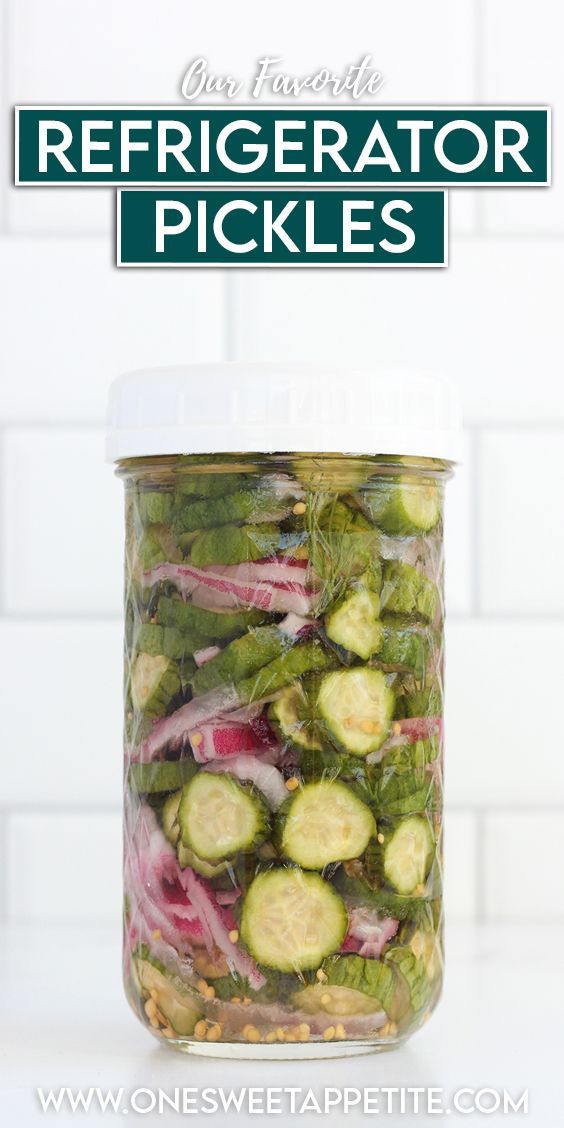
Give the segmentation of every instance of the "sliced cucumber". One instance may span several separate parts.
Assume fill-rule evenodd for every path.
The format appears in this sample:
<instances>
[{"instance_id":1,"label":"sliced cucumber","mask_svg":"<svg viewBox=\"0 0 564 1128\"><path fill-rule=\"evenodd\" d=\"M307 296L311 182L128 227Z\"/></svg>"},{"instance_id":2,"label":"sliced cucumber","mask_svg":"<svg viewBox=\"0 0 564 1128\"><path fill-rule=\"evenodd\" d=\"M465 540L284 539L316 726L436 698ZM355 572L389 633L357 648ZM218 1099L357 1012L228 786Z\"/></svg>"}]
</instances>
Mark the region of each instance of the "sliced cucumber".
<instances>
[{"instance_id":1,"label":"sliced cucumber","mask_svg":"<svg viewBox=\"0 0 564 1128\"><path fill-rule=\"evenodd\" d=\"M128 772L129 785L140 794L151 794L171 792L182 787L197 772L197 766L193 760L184 759L176 761L155 761L147 763L131 763Z\"/></svg>"},{"instance_id":2,"label":"sliced cucumber","mask_svg":"<svg viewBox=\"0 0 564 1128\"><path fill-rule=\"evenodd\" d=\"M343 869L339 869L334 882L340 893L351 903L361 905L368 905L382 913L402 921L407 920L418 920L428 909L429 899L424 896L403 896L377 886L365 876L351 876Z\"/></svg>"},{"instance_id":3,"label":"sliced cucumber","mask_svg":"<svg viewBox=\"0 0 564 1128\"><path fill-rule=\"evenodd\" d=\"M182 792L181 788L169 796L162 807L161 818L164 833L168 841L175 846L178 844L180 836L180 827L178 819L178 813Z\"/></svg>"},{"instance_id":4,"label":"sliced cucumber","mask_svg":"<svg viewBox=\"0 0 564 1128\"><path fill-rule=\"evenodd\" d=\"M368 807L344 784L336 780L321 780L307 785L294 794L283 816L283 827L281 835L281 846L283 854L306 869L322 869L332 862L355 858L363 853L376 828L374 817Z\"/></svg>"},{"instance_id":5,"label":"sliced cucumber","mask_svg":"<svg viewBox=\"0 0 564 1128\"><path fill-rule=\"evenodd\" d=\"M226 773L216 774L200 771L183 789L178 812L182 844L190 848L201 858L211 862L224 860L240 851L253 850L266 836L269 829L268 813L264 803L252 789L243 786Z\"/></svg>"},{"instance_id":6,"label":"sliced cucumber","mask_svg":"<svg viewBox=\"0 0 564 1128\"><path fill-rule=\"evenodd\" d=\"M282 743L298 749L314 750L321 750L322 746L315 729L312 704L307 686L300 682L296 682L282 690L275 701L271 705L269 711L269 721L278 734Z\"/></svg>"},{"instance_id":7,"label":"sliced cucumber","mask_svg":"<svg viewBox=\"0 0 564 1128\"><path fill-rule=\"evenodd\" d=\"M433 717L440 718L443 714L443 696L440 684L433 680L425 689L413 689L406 687L402 693L396 697L396 709L395 716L402 718ZM428 757L429 760L435 759L436 752ZM434 744L436 749L437 742L435 739Z\"/></svg>"},{"instance_id":8,"label":"sliced cucumber","mask_svg":"<svg viewBox=\"0 0 564 1128\"><path fill-rule=\"evenodd\" d=\"M256 560L272 555L280 546L281 534L276 524L266 523L259 525L228 526L201 531L195 538L191 546L190 557L192 563L197 567L204 567L210 565L227 565Z\"/></svg>"},{"instance_id":9,"label":"sliced cucumber","mask_svg":"<svg viewBox=\"0 0 564 1128\"><path fill-rule=\"evenodd\" d=\"M144 994L154 1000L158 1009L167 1020L174 1032L180 1036L188 1036L192 1034L196 1023L203 1013L197 997L191 993L178 977L174 977L148 959L137 956L134 960L136 977Z\"/></svg>"},{"instance_id":10,"label":"sliced cucumber","mask_svg":"<svg viewBox=\"0 0 564 1128\"><path fill-rule=\"evenodd\" d=\"M419 886L423 886L430 872L434 854L434 843L432 831L428 819L423 815L411 815L396 822L383 820L378 825L378 843L380 856L379 863L383 878L398 894L405 896L413 894Z\"/></svg>"},{"instance_id":11,"label":"sliced cucumber","mask_svg":"<svg viewBox=\"0 0 564 1128\"><path fill-rule=\"evenodd\" d=\"M317 701L319 715L330 737L343 751L363 757L378 749L386 739L394 707L394 694L387 684L382 671L363 667L356 667L329 673L322 680Z\"/></svg>"},{"instance_id":12,"label":"sliced cucumber","mask_svg":"<svg viewBox=\"0 0 564 1128\"><path fill-rule=\"evenodd\" d=\"M197 531L244 521L252 523L274 522L283 518L291 511L293 498L302 495L302 490L294 480L264 476L260 485L253 489L244 489L219 497L192 502L179 508L174 520L174 527L178 533Z\"/></svg>"},{"instance_id":13,"label":"sliced cucumber","mask_svg":"<svg viewBox=\"0 0 564 1128\"><path fill-rule=\"evenodd\" d=\"M182 868L190 867L205 878L211 880L222 874L228 867L228 861L213 863L199 857L193 850L179 842L177 848L177 854L179 863Z\"/></svg>"},{"instance_id":14,"label":"sliced cucumber","mask_svg":"<svg viewBox=\"0 0 564 1128\"><path fill-rule=\"evenodd\" d=\"M261 624L267 617L266 613L256 610L220 613L197 607L180 599L162 596L157 604L157 620L160 625L176 628L191 637L196 636L198 642L227 641L242 634L250 628Z\"/></svg>"},{"instance_id":15,"label":"sliced cucumber","mask_svg":"<svg viewBox=\"0 0 564 1128\"><path fill-rule=\"evenodd\" d=\"M419 1013L428 1003L432 992L432 985L428 978L424 961L416 955L410 947L397 946L389 949L385 954L384 959L387 965L392 967L405 984L408 993L409 1005L415 1014Z\"/></svg>"},{"instance_id":16,"label":"sliced cucumber","mask_svg":"<svg viewBox=\"0 0 564 1128\"><path fill-rule=\"evenodd\" d=\"M221 652L197 670L191 680L193 692L197 696L223 685L234 684L252 676L263 667L277 659L292 644L292 640L275 626L262 626L249 631L244 635L228 644Z\"/></svg>"},{"instance_id":17,"label":"sliced cucumber","mask_svg":"<svg viewBox=\"0 0 564 1128\"><path fill-rule=\"evenodd\" d=\"M422 961L428 978L431 984L435 983L441 976L443 965L443 955L440 935L430 927L422 925L415 930L409 941L409 946L418 960Z\"/></svg>"},{"instance_id":18,"label":"sliced cucumber","mask_svg":"<svg viewBox=\"0 0 564 1128\"><path fill-rule=\"evenodd\" d=\"M384 629L379 621L380 603L378 595L372 591L352 589L327 616L325 622L325 630L328 638L340 646L366 660L379 651L384 640Z\"/></svg>"},{"instance_id":19,"label":"sliced cucumber","mask_svg":"<svg viewBox=\"0 0 564 1128\"><path fill-rule=\"evenodd\" d=\"M190 649L186 638L181 632L174 628L160 626L150 623L144 623L139 626L135 641L138 650L153 656L162 655L173 660L181 660Z\"/></svg>"},{"instance_id":20,"label":"sliced cucumber","mask_svg":"<svg viewBox=\"0 0 564 1128\"><path fill-rule=\"evenodd\" d=\"M322 983L310 985L294 993L292 1000L297 1009L311 1015L326 1014L335 1019L340 1019L353 1016L374 1014L384 1009L380 999L352 987Z\"/></svg>"},{"instance_id":21,"label":"sliced cucumber","mask_svg":"<svg viewBox=\"0 0 564 1128\"><path fill-rule=\"evenodd\" d=\"M259 670L253 677L247 678L237 684L237 693L242 704L260 700L270 697L305 674L330 668L334 665L334 658L323 648L318 639L292 645L291 649Z\"/></svg>"},{"instance_id":22,"label":"sliced cucumber","mask_svg":"<svg viewBox=\"0 0 564 1128\"><path fill-rule=\"evenodd\" d=\"M437 809L440 805L440 786L428 766L436 756L436 750L432 740L397 746L391 749L383 756L379 766L379 775L374 788L374 805L381 814L390 815L399 815Z\"/></svg>"},{"instance_id":23,"label":"sliced cucumber","mask_svg":"<svg viewBox=\"0 0 564 1128\"><path fill-rule=\"evenodd\" d=\"M405 474L391 479L375 478L370 482L364 496L365 503L367 510L377 526L390 535L407 536L429 531L438 523L441 513L441 489L436 481L430 478L421 480Z\"/></svg>"},{"instance_id":24,"label":"sliced cucumber","mask_svg":"<svg viewBox=\"0 0 564 1128\"><path fill-rule=\"evenodd\" d=\"M317 968L326 956L340 949L346 933L348 918L344 904L331 885L316 874L303 872L296 868L278 868L258 875L250 886L244 899L240 925L241 938L258 963L281 971L296 972L310 968Z\"/></svg>"},{"instance_id":25,"label":"sliced cucumber","mask_svg":"<svg viewBox=\"0 0 564 1128\"><path fill-rule=\"evenodd\" d=\"M428 622L435 618L439 602L439 593L435 584L419 570L406 562L398 560L389 560L384 563L381 596L381 610L389 615L416 616Z\"/></svg>"},{"instance_id":26,"label":"sliced cucumber","mask_svg":"<svg viewBox=\"0 0 564 1128\"><path fill-rule=\"evenodd\" d=\"M143 525L153 524L162 525L166 524L170 521L174 500L172 493L168 493L161 490L142 490L137 495L137 515Z\"/></svg>"},{"instance_id":27,"label":"sliced cucumber","mask_svg":"<svg viewBox=\"0 0 564 1128\"><path fill-rule=\"evenodd\" d=\"M143 569L148 569L163 561L178 562L182 561L182 553L176 536L171 530L170 526L166 524L147 525L143 530L138 542L137 557L139 563Z\"/></svg>"},{"instance_id":28,"label":"sliced cucumber","mask_svg":"<svg viewBox=\"0 0 564 1128\"><path fill-rule=\"evenodd\" d=\"M367 959L355 954L334 956L324 961L323 970L327 978L327 987L346 989L371 1001L371 1010L384 1009L389 1017L397 1021L408 1011L410 1003L409 988L404 981L399 980L392 967L382 960Z\"/></svg>"},{"instance_id":29,"label":"sliced cucumber","mask_svg":"<svg viewBox=\"0 0 564 1128\"><path fill-rule=\"evenodd\" d=\"M131 699L135 709L148 715L155 716L163 715L173 699L181 690L181 682L177 667L175 663L163 655L152 655L140 652L135 660L131 677Z\"/></svg>"},{"instance_id":30,"label":"sliced cucumber","mask_svg":"<svg viewBox=\"0 0 564 1128\"><path fill-rule=\"evenodd\" d=\"M313 505L307 515L310 537L310 558L314 570L324 581L323 601L325 605L333 600L336 593L341 592L351 579L370 569L376 582L380 570L379 553L379 535L361 511L336 498L330 502L317 514Z\"/></svg>"},{"instance_id":31,"label":"sliced cucumber","mask_svg":"<svg viewBox=\"0 0 564 1128\"><path fill-rule=\"evenodd\" d=\"M394 621L393 617L382 622L383 635L382 643L377 655L377 660L387 667L412 672L418 680L422 680L426 671L433 644L432 633L427 629L418 629L411 624Z\"/></svg>"}]
</instances>

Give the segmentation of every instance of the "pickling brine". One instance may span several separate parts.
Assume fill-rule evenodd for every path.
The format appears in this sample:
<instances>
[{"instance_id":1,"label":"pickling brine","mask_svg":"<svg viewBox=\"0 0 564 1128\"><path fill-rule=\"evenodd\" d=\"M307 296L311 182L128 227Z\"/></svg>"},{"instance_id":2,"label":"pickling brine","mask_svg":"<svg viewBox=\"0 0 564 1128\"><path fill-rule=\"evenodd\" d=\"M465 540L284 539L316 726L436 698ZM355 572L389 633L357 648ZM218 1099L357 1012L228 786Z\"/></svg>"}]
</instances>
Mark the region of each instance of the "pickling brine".
<instances>
[{"instance_id":1,"label":"pickling brine","mask_svg":"<svg viewBox=\"0 0 564 1128\"><path fill-rule=\"evenodd\" d=\"M155 1036L190 1051L313 1055L392 1047L427 1020L440 994L442 973L442 836L443 654L442 535L443 486L451 464L431 458L318 455L216 455L123 458L118 465L126 487L125 800L124 976L128 1000Z\"/></svg>"}]
</instances>

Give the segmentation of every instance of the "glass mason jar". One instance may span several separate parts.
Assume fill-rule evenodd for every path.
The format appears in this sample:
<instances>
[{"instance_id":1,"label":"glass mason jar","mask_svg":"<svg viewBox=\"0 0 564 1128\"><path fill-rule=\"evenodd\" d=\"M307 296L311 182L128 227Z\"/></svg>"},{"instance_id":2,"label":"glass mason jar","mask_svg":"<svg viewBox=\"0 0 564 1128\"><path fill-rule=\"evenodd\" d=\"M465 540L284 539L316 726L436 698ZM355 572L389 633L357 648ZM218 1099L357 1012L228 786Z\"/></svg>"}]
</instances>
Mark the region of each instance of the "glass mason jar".
<instances>
[{"instance_id":1,"label":"glass mason jar","mask_svg":"<svg viewBox=\"0 0 564 1128\"><path fill-rule=\"evenodd\" d=\"M128 1001L151 1033L178 1048L197 1053L273 1057L338 1055L396 1046L428 1019L440 995L442 978L443 545L443 488L453 463L437 456L218 452L117 457L126 492L125 675L125 835L124 978Z\"/></svg>"}]
</instances>

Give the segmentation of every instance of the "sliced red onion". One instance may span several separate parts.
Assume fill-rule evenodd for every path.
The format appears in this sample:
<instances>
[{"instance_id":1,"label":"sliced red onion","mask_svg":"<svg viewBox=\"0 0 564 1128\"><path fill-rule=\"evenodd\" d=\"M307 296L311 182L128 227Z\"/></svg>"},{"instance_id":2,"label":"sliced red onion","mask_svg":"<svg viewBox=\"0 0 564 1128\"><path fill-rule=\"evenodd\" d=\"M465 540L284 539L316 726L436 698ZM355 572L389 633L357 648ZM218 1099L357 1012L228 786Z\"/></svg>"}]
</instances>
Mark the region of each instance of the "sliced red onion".
<instances>
[{"instance_id":1,"label":"sliced red onion","mask_svg":"<svg viewBox=\"0 0 564 1128\"><path fill-rule=\"evenodd\" d=\"M250 726L258 741L268 749L277 753L277 757L282 750L278 740L270 725L266 711L262 710L248 721Z\"/></svg>"},{"instance_id":2,"label":"sliced red onion","mask_svg":"<svg viewBox=\"0 0 564 1128\"><path fill-rule=\"evenodd\" d=\"M263 701L249 704L230 712L223 717L227 721L245 724L250 724L263 713Z\"/></svg>"},{"instance_id":3,"label":"sliced red onion","mask_svg":"<svg viewBox=\"0 0 564 1128\"><path fill-rule=\"evenodd\" d=\"M196 908L201 919L206 923L215 944L225 955L229 966L244 978L246 978L253 989L258 990L266 981L253 959L229 939L230 925L223 919L222 912L209 885L192 870L188 868L183 871L183 884L192 905Z\"/></svg>"},{"instance_id":4,"label":"sliced red onion","mask_svg":"<svg viewBox=\"0 0 564 1128\"><path fill-rule=\"evenodd\" d=\"M240 583L267 583L273 586L285 586L292 583L303 585L307 583L310 588L318 590L320 585L318 578L313 576L308 566L308 561L280 556L272 556L256 561L247 561L231 565L206 565L202 570L206 572L232 579Z\"/></svg>"},{"instance_id":5,"label":"sliced red onion","mask_svg":"<svg viewBox=\"0 0 564 1128\"><path fill-rule=\"evenodd\" d=\"M220 653L220 647L216 646L211 646L194 651L194 660L198 668L204 665L215 657Z\"/></svg>"},{"instance_id":6,"label":"sliced red onion","mask_svg":"<svg viewBox=\"0 0 564 1128\"><path fill-rule=\"evenodd\" d=\"M194 942L211 944L211 939L195 908L186 898L179 883L181 872L174 849L166 839L152 810L144 805L137 809L125 807L125 833L124 883L129 905L131 924L135 932L158 931L165 942L182 952Z\"/></svg>"},{"instance_id":7,"label":"sliced red onion","mask_svg":"<svg viewBox=\"0 0 564 1128\"><path fill-rule=\"evenodd\" d=\"M167 581L172 582L185 598L190 595L194 604L203 608L216 610L244 606L274 612L294 612L301 615L308 615L314 604L317 594L293 578L285 582L262 579L258 581L239 581L222 574L221 569L207 570L195 568L188 564L161 563L143 573L144 581L148 586Z\"/></svg>"},{"instance_id":8,"label":"sliced red onion","mask_svg":"<svg viewBox=\"0 0 564 1128\"><path fill-rule=\"evenodd\" d=\"M187 741L189 733L201 725L235 709L241 704L234 686L226 685L192 700L171 714L156 722L148 735L131 754L131 760L152 761L164 748L179 748Z\"/></svg>"},{"instance_id":9,"label":"sliced red onion","mask_svg":"<svg viewBox=\"0 0 564 1128\"><path fill-rule=\"evenodd\" d=\"M376 959L380 957L385 946L396 933L400 922L394 918L381 916L371 908L364 906L349 908L349 926L343 946L344 951L353 951L366 958Z\"/></svg>"},{"instance_id":10,"label":"sliced red onion","mask_svg":"<svg viewBox=\"0 0 564 1128\"><path fill-rule=\"evenodd\" d=\"M212 772L226 772L234 776L241 781L250 781L262 792L273 810L277 810L288 797L288 792L281 774L276 767L254 756L242 755L223 761L214 761L206 765L205 770Z\"/></svg>"},{"instance_id":11,"label":"sliced red onion","mask_svg":"<svg viewBox=\"0 0 564 1128\"><path fill-rule=\"evenodd\" d=\"M236 723L225 718L213 721L199 726L188 734L195 760L202 764L215 760L221 760L239 755L243 753L259 754L265 751L265 746L261 744L254 730L250 725Z\"/></svg>"},{"instance_id":12,"label":"sliced red onion","mask_svg":"<svg viewBox=\"0 0 564 1128\"><path fill-rule=\"evenodd\" d=\"M222 890L217 890L215 895L218 903L221 907L226 907L231 906L238 900L241 895L241 892L239 888L232 888L234 889Z\"/></svg>"},{"instance_id":13,"label":"sliced red onion","mask_svg":"<svg viewBox=\"0 0 564 1128\"><path fill-rule=\"evenodd\" d=\"M319 625L317 620L297 615L294 613L289 613L283 620L278 623L278 629L285 634L292 638L302 637L316 631Z\"/></svg>"}]
</instances>

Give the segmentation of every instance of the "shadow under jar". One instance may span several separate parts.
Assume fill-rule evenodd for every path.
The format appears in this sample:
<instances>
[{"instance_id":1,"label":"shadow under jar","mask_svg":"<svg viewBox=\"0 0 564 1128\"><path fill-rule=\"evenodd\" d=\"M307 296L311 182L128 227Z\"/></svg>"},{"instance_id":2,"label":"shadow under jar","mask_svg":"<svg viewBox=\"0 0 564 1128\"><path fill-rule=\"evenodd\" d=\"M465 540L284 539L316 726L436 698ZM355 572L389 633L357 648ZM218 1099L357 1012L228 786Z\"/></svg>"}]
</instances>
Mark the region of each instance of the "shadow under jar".
<instances>
[{"instance_id":1,"label":"shadow under jar","mask_svg":"<svg viewBox=\"0 0 564 1128\"><path fill-rule=\"evenodd\" d=\"M156 1037L187 1052L228 1056L300 1057L333 1056L394 1047L427 1021L440 995L442 980L443 492L452 461L414 454L237 453L153 454L123 457L110 444L126 494L125 637L125 766L124 981L129 1004ZM170 379L190 380L188 367ZM224 367L209 379L225 381Z\"/></svg>"}]
</instances>

